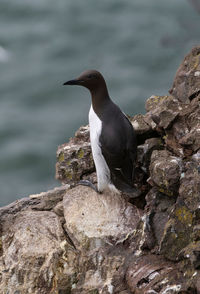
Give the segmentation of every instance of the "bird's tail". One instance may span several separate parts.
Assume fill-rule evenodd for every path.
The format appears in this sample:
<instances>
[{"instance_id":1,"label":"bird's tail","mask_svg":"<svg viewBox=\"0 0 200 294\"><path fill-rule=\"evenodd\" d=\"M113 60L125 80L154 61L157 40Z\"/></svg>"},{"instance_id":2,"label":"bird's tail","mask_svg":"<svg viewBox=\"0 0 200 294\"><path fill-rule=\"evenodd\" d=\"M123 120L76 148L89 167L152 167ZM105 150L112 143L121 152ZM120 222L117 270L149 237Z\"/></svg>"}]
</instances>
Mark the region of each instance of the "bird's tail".
<instances>
[{"instance_id":1,"label":"bird's tail","mask_svg":"<svg viewBox=\"0 0 200 294\"><path fill-rule=\"evenodd\" d=\"M111 173L111 180L115 187L119 190L126 193L134 195L132 197L134 198L139 196L140 194L140 192L135 188L131 182L127 181L120 172L118 174L115 170L115 173Z\"/></svg>"}]
</instances>

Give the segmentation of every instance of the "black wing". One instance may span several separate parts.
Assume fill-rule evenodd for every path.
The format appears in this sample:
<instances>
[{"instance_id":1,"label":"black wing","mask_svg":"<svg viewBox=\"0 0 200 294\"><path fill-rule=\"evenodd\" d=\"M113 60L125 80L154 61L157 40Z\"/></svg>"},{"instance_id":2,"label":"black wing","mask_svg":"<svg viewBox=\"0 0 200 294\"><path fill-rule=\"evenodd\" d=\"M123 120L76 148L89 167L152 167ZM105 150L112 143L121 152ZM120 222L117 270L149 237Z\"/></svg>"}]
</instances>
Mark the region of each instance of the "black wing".
<instances>
[{"instance_id":1,"label":"black wing","mask_svg":"<svg viewBox=\"0 0 200 294\"><path fill-rule=\"evenodd\" d=\"M136 140L136 136L133 128L128 118L117 108L114 109L112 118L111 116L108 121L102 123L102 132L100 137L100 141L102 153L111 172L111 178L113 183L119 190L130 193L132 192L134 174L134 170L136 157L136 147L137 149Z\"/></svg>"}]
</instances>

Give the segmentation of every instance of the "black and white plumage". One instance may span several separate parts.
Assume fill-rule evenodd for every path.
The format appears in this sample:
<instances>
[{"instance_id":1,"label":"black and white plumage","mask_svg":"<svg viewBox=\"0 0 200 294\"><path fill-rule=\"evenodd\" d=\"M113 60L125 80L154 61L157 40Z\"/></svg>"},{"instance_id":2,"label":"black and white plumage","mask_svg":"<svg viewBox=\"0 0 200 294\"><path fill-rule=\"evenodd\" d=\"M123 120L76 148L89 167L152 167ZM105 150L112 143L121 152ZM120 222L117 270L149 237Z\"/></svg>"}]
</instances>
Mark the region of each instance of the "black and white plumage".
<instances>
[{"instance_id":1,"label":"black and white plumage","mask_svg":"<svg viewBox=\"0 0 200 294\"><path fill-rule=\"evenodd\" d=\"M102 75L97 70L90 70L84 72L77 78L64 83L64 85L80 85L88 88L91 94L92 102L89 114L90 136L93 157L94 159L97 175L97 182L98 191L101 192L108 188L117 192L119 190L124 192L131 193L135 191L133 185L135 161L136 159L136 136L132 125L126 116L114 102L110 99L105 81Z\"/></svg>"}]
</instances>

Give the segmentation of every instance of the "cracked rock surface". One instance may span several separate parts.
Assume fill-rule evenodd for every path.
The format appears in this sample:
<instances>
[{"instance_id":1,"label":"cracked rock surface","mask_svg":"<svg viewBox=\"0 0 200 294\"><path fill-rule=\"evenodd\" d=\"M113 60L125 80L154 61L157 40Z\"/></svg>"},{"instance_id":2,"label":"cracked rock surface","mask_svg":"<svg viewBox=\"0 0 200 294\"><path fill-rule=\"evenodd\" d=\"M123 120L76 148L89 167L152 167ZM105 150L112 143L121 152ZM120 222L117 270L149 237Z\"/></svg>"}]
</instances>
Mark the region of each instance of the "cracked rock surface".
<instances>
[{"instance_id":1,"label":"cracked rock surface","mask_svg":"<svg viewBox=\"0 0 200 294\"><path fill-rule=\"evenodd\" d=\"M178 69L169 95L163 96L152 95L146 102L146 114L140 114L129 118L137 132L138 148L135 185L140 192L138 198L130 199L126 194L116 195L106 191L102 194L98 194L89 188L76 184L82 179L90 179L95 185L96 181L95 169L91 153L88 126L81 127L70 141L57 148L56 178L61 181L62 185L52 190L24 198L0 209L0 294L132 294L167 294L171 293L192 294L200 294L200 47L195 47L185 58Z\"/></svg>"}]
</instances>

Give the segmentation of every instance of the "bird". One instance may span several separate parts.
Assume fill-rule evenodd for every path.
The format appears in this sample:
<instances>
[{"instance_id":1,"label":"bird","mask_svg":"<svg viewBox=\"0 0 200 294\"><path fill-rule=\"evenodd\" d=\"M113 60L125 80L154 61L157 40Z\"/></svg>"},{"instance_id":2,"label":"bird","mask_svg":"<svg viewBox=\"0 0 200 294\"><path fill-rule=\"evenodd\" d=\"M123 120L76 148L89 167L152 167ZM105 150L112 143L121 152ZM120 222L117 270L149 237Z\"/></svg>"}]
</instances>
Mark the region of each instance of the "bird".
<instances>
[{"instance_id":1,"label":"bird","mask_svg":"<svg viewBox=\"0 0 200 294\"><path fill-rule=\"evenodd\" d=\"M89 112L89 122L91 147L97 175L97 189L91 181L85 180L80 181L80 184L89 186L101 194L106 188L116 193L126 192L124 193L134 193L135 189L133 183L135 170L137 149L136 135L133 127L128 118L114 102L110 98L105 80L102 74L96 70L86 70L77 77L64 83L63 85L76 85L85 87L90 91L91 97L91 106Z\"/></svg>"}]
</instances>

